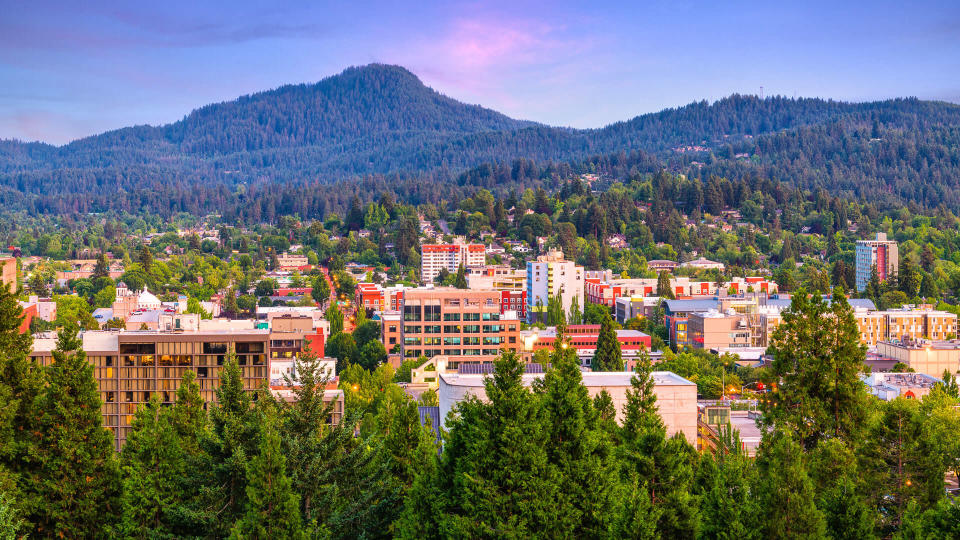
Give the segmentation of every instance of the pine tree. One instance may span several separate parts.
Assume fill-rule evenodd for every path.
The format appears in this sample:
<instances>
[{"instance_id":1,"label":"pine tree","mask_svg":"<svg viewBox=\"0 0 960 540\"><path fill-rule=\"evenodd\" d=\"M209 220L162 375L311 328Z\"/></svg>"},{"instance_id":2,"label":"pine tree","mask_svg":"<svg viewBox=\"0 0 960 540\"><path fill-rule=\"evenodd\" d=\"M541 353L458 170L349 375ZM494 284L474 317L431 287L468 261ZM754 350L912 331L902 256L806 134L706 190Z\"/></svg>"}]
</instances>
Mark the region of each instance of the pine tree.
<instances>
[{"instance_id":1,"label":"pine tree","mask_svg":"<svg viewBox=\"0 0 960 540\"><path fill-rule=\"evenodd\" d=\"M697 505L691 491L696 453L680 432L667 440L665 427L657 411L652 374L649 358L645 354L637 363L637 373L631 380L631 388L627 393L623 425L620 431L620 444L617 450L621 472L621 482L631 490L645 489L647 496L633 495L638 504L648 500L652 508L650 515L656 519L656 534L661 537L695 537L698 525ZM634 523L626 529L642 528L643 524L635 522L635 509L628 506L622 510L621 523Z\"/></svg>"},{"instance_id":2,"label":"pine tree","mask_svg":"<svg viewBox=\"0 0 960 540\"><path fill-rule=\"evenodd\" d=\"M815 505L815 489L807 471L801 446L789 435L779 430L766 433L759 449L756 463L758 475L754 488L758 505L762 512L758 525L761 538L823 538L825 534L825 521L822 513Z\"/></svg>"},{"instance_id":3,"label":"pine tree","mask_svg":"<svg viewBox=\"0 0 960 540\"><path fill-rule=\"evenodd\" d=\"M300 520L298 495L292 488L292 484L286 469L286 458L282 448L277 413L273 405L265 405L260 420L259 451L247 464L246 509L242 517L232 528L230 537L235 539L254 538L284 538L293 539L306 537Z\"/></svg>"},{"instance_id":4,"label":"pine tree","mask_svg":"<svg viewBox=\"0 0 960 540\"><path fill-rule=\"evenodd\" d=\"M665 271L661 271L658 276L657 287L657 295L662 298L669 299L673 299L675 298L671 283L669 274Z\"/></svg>"},{"instance_id":5,"label":"pine tree","mask_svg":"<svg viewBox=\"0 0 960 540\"><path fill-rule=\"evenodd\" d=\"M713 452L706 452L701 461L696 483L700 497L701 527L700 536L706 539L742 539L746 540L758 537L754 524L758 510L750 491L755 471L752 462L743 451L738 432L728 425L721 428L720 437Z\"/></svg>"},{"instance_id":6,"label":"pine tree","mask_svg":"<svg viewBox=\"0 0 960 540\"><path fill-rule=\"evenodd\" d=\"M461 263L458 268L458 269L454 283L454 287L458 289L467 289L468 286L465 274L465 269L463 264Z\"/></svg>"},{"instance_id":7,"label":"pine tree","mask_svg":"<svg viewBox=\"0 0 960 540\"><path fill-rule=\"evenodd\" d=\"M560 341L566 343L559 327L557 343L551 356L551 367L547 372L540 388L549 438L546 446L548 459L557 466L560 477L558 495L554 509L559 528L576 537L601 537L610 533L615 503L614 490L616 483L614 464L611 460L612 446L607 434L600 428L598 415L583 383L578 359L573 348L562 346Z\"/></svg>"},{"instance_id":8,"label":"pine tree","mask_svg":"<svg viewBox=\"0 0 960 540\"><path fill-rule=\"evenodd\" d=\"M864 480L869 475L861 474L855 454L843 441L836 439L820 441L817 447L809 456L809 473L815 487L817 507L824 513L828 535L832 538L859 538L866 539L877 538L876 529L876 512L863 495L869 491Z\"/></svg>"},{"instance_id":9,"label":"pine tree","mask_svg":"<svg viewBox=\"0 0 960 540\"><path fill-rule=\"evenodd\" d=\"M205 467L215 476L215 491L210 495L209 510L218 517L211 525L216 536L225 537L233 525L243 514L246 503L247 461L257 454L254 420L250 397L244 389L241 371L234 354L231 350L220 373L220 384L216 392L217 402L210 411L211 434L205 443L208 462Z\"/></svg>"},{"instance_id":10,"label":"pine tree","mask_svg":"<svg viewBox=\"0 0 960 540\"><path fill-rule=\"evenodd\" d=\"M28 357L32 348L32 336L28 333L20 333L19 328L23 318L23 311L16 298L6 286L0 286L0 490L7 482L13 506L12 511L23 517L29 518L34 508L46 504L38 496L35 484L31 482L31 472L39 465L37 461L40 430L37 424L42 409L38 399L43 389L44 379L42 369Z\"/></svg>"},{"instance_id":11,"label":"pine tree","mask_svg":"<svg viewBox=\"0 0 960 540\"><path fill-rule=\"evenodd\" d=\"M170 522L172 507L177 504L182 496L179 483L188 471L179 439L165 411L161 409L159 398L155 395L147 406L138 409L132 425L133 429L124 447L122 455L123 485L123 510L122 529L126 537L141 538L178 538L178 533Z\"/></svg>"},{"instance_id":12,"label":"pine tree","mask_svg":"<svg viewBox=\"0 0 960 540\"><path fill-rule=\"evenodd\" d=\"M565 532L557 526L554 506L558 493L556 466L549 461L546 449L549 434L545 426L542 409L522 382L523 363L515 353L505 352L495 363L495 374L484 383L489 404L470 399L458 405L459 417L448 419L449 434L445 444L434 490L430 495L437 504L435 519L441 534L464 537L503 537L558 536ZM425 522L432 518L423 515Z\"/></svg>"},{"instance_id":13,"label":"pine tree","mask_svg":"<svg viewBox=\"0 0 960 540\"><path fill-rule=\"evenodd\" d=\"M623 364L621 347L615 331L612 318L609 313L606 313L602 321L597 341L597 347L591 363L591 369L594 371L623 371Z\"/></svg>"},{"instance_id":14,"label":"pine tree","mask_svg":"<svg viewBox=\"0 0 960 540\"><path fill-rule=\"evenodd\" d=\"M849 442L857 441L865 422L868 394L859 378L865 357L865 347L859 342L859 332L852 309L840 290L835 288L832 303L828 306L817 294L811 297L802 289L793 296L790 310L783 313L783 321L775 331L770 350L775 359L772 366L773 374L781 381L775 391L761 404L764 411L763 422L795 434L803 447L811 450L821 438L840 438Z\"/></svg>"},{"instance_id":15,"label":"pine tree","mask_svg":"<svg viewBox=\"0 0 960 540\"><path fill-rule=\"evenodd\" d=\"M96 280L98 278L102 278L109 277L109 264L106 258L105 254L101 253L99 256L91 277L92 280Z\"/></svg>"},{"instance_id":16,"label":"pine tree","mask_svg":"<svg viewBox=\"0 0 960 540\"><path fill-rule=\"evenodd\" d=\"M119 476L113 434L102 426L101 404L92 366L87 360L75 327L67 326L60 332L52 363L47 372L47 384L40 398L42 405L39 429L43 435L39 450L41 454L36 475L30 479L44 503L35 509L31 520L35 523L37 536L95 537L112 528L112 518L120 514L119 493Z\"/></svg>"}]
</instances>

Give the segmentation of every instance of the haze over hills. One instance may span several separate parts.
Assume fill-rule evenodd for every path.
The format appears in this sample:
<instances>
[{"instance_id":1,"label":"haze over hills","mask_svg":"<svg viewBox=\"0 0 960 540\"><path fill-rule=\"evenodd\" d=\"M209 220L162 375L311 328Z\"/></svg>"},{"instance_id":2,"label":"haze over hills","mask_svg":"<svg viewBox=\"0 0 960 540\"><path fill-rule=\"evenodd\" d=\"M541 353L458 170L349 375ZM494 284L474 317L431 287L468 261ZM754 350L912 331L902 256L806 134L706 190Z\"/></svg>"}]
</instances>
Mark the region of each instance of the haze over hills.
<instances>
[{"instance_id":1,"label":"haze over hills","mask_svg":"<svg viewBox=\"0 0 960 540\"><path fill-rule=\"evenodd\" d=\"M960 105L907 99L860 103L734 95L711 104L702 102L637 117L599 129L583 130L553 127L511 118L480 106L464 104L433 91L403 67L376 64L353 68L311 85L292 85L197 109L180 121L164 126L135 126L88 137L63 146L0 140L0 200L7 208L54 212L149 209L156 212L205 211L232 204L249 203L252 195L285 189L301 191L360 177L389 175L388 186L416 179L417 191L434 182L438 194L462 172L485 163L535 162L542 172L558 162L576 171L583 160L600 155L614 155L619 163L630 160L636 173L664 167L693 176L772 177L805 188L825 188L835 193L900 202L960 205ZM516 181L517 177L492 179L493 187Z\"/></svg>"}]
</instances>

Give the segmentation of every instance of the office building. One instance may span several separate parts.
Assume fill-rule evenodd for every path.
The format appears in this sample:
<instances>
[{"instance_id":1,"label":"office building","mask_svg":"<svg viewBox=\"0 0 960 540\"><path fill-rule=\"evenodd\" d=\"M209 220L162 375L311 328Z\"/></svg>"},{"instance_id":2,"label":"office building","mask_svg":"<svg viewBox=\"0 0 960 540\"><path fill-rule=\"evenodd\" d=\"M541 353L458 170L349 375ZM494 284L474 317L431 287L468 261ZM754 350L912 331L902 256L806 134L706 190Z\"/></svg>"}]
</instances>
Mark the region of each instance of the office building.
<instances>
[{"instance_id":1,"label":"office building","mask_svg":"<svg viewBox=\"0 0 960 540\"><path fill-rule=\"evenodd\" d=\"M584 270L582 266L578 266L575 262L564 259L562 251L551 251L544 255L539 256L536 261L527 261L527 317L528 321L545 320L550 298L559 296L562 308L565 314L569 313L575 297L582 311L585 305L584 289L585 283Z\"/></svg>"},{"instance_id":2,"label":"office building","mask_svg":"<svg viewBox=\"0 0 960 540\"><path fill-rule=\"evenodd\" d=\"M269 334L267 330L248 330L235 332L219 332L213 331L181 332L132 331L122 332L89 331L81 333L82 347L94 369L102 404L103 424L114 432L116 448L120 449L132 430L131 426L137 407L148 403L154 394L165 404L173 404L184 373L189 370L196 374L201 396L206 403L215 402L220 374L228 353L235 352L241 371L244 389L251 393L263 387L268 381ZM31 357L42 366L51 365L52 352L56 347L56 336L51 334L35 339Z\"/></svg>"},{"instance_id":3,"label":"office building","mask_svg":"<svg viewBox=\"0 0 960 540\"><path fill-rule=\"evenodd\" d=\"M886 233L877 233L873 240L857 240L855 251L855 284L858 291L864 291L871 277L873 268L876 268L880 281L885 281L896 275L899 263L898 246L895 241L887 240Z\"/></svg>"},{"instance_id":4,"label":"office building","mask_svg":"<svg viewBox=\"0 0 960 540\"><path fill-rule=\"evenodd\" d=\"M452 274L457 274L460 265L466 267L476 267L485 265L486 259L486 247L482 244L422 244L421 249L421 280L428 284L433 282L441 270L445 269Z\"/></svg>"},{"instance_id":5,"label":"office building","mask_svg":"<svg viewBox=\"0 0 960 540\"><path fill-rule=\"evenodd\" d=\"M501 313L501 291L476 291L451 288L430 288L407 289L403 294L399 310L383 312L381 318L383 343L388 352L398 352L404 358L430 357L444 355L450 358L452 367L462 362L488 362L500 354L502 349L520 350L520 322L514 312Z\"/></svg>"}]
</instances>

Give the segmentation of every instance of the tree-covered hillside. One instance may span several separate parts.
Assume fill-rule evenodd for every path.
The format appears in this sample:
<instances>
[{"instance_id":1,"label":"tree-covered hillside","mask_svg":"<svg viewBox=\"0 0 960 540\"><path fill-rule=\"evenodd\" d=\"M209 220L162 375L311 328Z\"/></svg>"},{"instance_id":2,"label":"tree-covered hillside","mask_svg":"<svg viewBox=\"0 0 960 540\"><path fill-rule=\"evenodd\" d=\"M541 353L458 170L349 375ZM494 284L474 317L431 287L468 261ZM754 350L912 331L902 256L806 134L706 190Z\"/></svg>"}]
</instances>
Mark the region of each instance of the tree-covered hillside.
<instances>
[{"instance_id":1,"label":"tree-covered hillside","mask_svg":"<svg viewBox=\"0 0 960 540\"><path fill-rule=\"evenodd\" d=\"M960 106L908 99L856 104L814 99L766 98L735 95L713 103L701 102L638 117L595 130L557 128L512 119L483 107L460 103L423 85L412 73L398 66L372 65L350 69L314 84L289 86L198 109L178 122L161 127L135 126L83 139L61 147L0 140L0 201L6 208L59 213L144 209L156 212L203 212L250 202L250 197L309 199L320 197L327 208L340 208L344 186L320 196L330 184L357 179L392 184L402 198L406 189L434 191L469 169L486 164L492 167L524 160L549 168L642 155L645 169L664 167L687 176L742 178L757 176L888 202L914 201L930 206L960 204Z\"/></svg>"}]
</instances>

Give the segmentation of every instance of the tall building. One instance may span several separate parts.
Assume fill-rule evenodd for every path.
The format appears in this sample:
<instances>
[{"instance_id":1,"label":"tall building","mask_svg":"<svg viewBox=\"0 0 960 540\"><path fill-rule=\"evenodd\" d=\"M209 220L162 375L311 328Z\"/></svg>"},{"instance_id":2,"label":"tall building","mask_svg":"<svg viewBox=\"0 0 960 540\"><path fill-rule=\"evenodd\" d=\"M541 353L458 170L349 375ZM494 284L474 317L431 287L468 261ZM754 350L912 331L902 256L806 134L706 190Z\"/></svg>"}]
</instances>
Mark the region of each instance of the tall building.
<instances>
[{"instance_id":1,"label":"tall building","mask_svg":"<svg viewBox=\"0 0 960 540\"><path fill-rule=\"evenodd\" d=\"M888 240L885 233L877 233L874 240L859 240L856 244L856 272L855 279L857 291L864 291L869 281L873 268L876 267L880 281L886 281L896 274L899 262L898 247L896 241Z\"/></svg>"},{"instance_id":2,"label":"tall building","mask_svg":"<svg viewBox=\"0 0 960 540\"><path fill-rule=\"evenodd\" d=\"M546 314L550 298L559 295L564 312L569 313L574 298L577 298L581 311L584 307L584 290L585 285L584 268L575 264L575 262L564 259L562 251L551 251L544 255L539 256L536 261L527 261L527 318L531 321L542 319Z\"/></svg>"},{"instance_id":3,"label":"tall building","mask_svg":"<svg viewBox=\"0 0 960 540\"><path fill-rule=\"evenodd\" d=\"M421 280L425 283L432 283L443 268L454 275L462 264L465 268L485 265L486 247L482 244L422 244L421 249Z\"/></svg>"},{"instance_id":4,"label":"tall building","mask_svg":"<svg viewBox=\"0 0 960 540\"><path fill-rule=\"evenodd\" d=\"M500 354L501 349L520 350L520 322L512 311L501 315L501 292L464 290L452 288L420 288L405 290L399 311L391 311L382 313L382 337L384 345L388 352L398 352L405 358L430 357L444 355L450 358L452 368L462 362L489 362Z\"/></svg>"}]
</instances>

